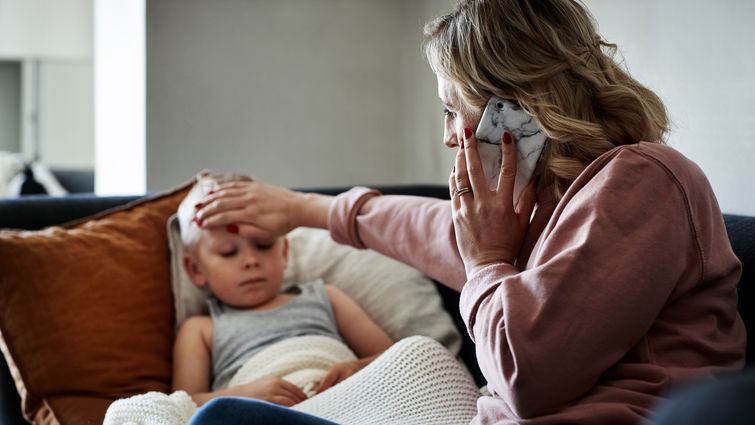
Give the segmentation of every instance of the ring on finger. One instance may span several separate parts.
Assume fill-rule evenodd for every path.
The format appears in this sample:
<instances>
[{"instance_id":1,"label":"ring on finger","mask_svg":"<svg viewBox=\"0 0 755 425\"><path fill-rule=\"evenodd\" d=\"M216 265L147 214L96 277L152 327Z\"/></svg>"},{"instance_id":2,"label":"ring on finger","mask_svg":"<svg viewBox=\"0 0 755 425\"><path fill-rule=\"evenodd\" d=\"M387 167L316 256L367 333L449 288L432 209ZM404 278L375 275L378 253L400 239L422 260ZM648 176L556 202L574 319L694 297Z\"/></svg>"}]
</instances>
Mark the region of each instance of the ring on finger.
<instances>
[{"instance_id":1,"label":"ring on finger","mask_svg":"<svg viewBox=\"0 0 755 425\"><path fill-rule=\"evenodd\" d=\"M456 196L460 196L466 193L471 193L472 191L473 190L469 187L464 187L455 191Z\"/></svg>"}]
</instances>

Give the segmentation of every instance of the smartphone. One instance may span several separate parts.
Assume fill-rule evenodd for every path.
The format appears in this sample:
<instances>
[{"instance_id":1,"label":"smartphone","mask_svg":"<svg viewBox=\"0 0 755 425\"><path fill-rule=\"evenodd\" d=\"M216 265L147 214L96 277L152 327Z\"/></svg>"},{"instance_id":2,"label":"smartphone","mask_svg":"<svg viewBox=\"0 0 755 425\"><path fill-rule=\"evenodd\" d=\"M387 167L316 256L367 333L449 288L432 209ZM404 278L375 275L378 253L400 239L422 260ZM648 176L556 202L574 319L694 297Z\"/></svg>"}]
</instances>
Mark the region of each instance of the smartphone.
<instances>
[{"instance_id":1,"label":"smartphone","mask_svg":"<svg viewBox=\"0 0 755 425\"><path fill-rule=\"evenodd\" d=\"M517 147L518 157L513 198L514 206L532 177L540 155L546 140L546 136L533 117L525 112L521 107L511 102L493 96L488 102L484 110L476 132L479 153L488 185L491 190L497 188L502 162L502 137L505 131L512 135Z\"/></svg>"}]
</instances>

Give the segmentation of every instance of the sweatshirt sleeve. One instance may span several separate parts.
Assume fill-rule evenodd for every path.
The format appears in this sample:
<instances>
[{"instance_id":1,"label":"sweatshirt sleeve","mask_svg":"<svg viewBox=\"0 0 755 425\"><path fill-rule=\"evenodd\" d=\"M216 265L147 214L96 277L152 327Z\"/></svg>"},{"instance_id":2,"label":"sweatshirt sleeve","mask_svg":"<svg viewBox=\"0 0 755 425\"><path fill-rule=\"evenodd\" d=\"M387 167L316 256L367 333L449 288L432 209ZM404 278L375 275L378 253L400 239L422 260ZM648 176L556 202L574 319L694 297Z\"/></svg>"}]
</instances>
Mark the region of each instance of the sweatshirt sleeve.
<instances>
[{"instance_id":1,"label":"sweatshirt sleeve","mask_svg":"<svg viewBox=\"0 0 755 425\"><path fill-rule=\"evenodd\" d=\"M429 276L450 287L460 291L466 279L464 266L457 249L453 225L450 201L424 197L400 195L382 195L377 191L361 187L357 187L336 197L329 211L328 225L333 239L337 242L363 249L369 248L416 268Z\"/></svg>"},{"instance_id":2,"label":"sweatshirt sleeve","mask_svg":"<svg viewBox=\"0 0 755 425\"><path fill-rule=\"evenodd\" d=\"M509 264L490 265L470 277L461 294L460 309L476 348L479 364L494 395L502 398L512 412L523 419L555 412L587 393L606 370L620 361L630 349L641 342L680 279L701 273L699 254L693 237L685 195L672 176L661 165L624 153L632 158L610 162L591 175L587 171L573 184L556 209L526 270L521 272Z\"/></svg>"}]
</instances>

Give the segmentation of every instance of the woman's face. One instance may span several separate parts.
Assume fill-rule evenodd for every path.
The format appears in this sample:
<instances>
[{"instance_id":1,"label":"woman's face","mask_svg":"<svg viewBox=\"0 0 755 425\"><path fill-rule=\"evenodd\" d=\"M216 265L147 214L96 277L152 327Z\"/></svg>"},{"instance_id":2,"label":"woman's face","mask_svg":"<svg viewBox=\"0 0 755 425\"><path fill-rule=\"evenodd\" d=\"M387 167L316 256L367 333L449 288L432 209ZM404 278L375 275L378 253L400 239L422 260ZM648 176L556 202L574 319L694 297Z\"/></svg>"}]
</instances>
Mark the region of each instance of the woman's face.
<instances>
[{"instance_id":1,"label":"woman's face","mask_svg":"<svg viewBox=\"0 0 755 425\"><path fill-rule=\"evenodd\" d=\"M444 116L444 144L450 148L454 148L458 147L458 140L463 137L463 132L464 128L468 128L475 132L479 124L482 113L482 111L475 108L464 103L458 92L456 84L438 75L438 94L442 103L445 105Z\"/></svg>"}]
</instances>

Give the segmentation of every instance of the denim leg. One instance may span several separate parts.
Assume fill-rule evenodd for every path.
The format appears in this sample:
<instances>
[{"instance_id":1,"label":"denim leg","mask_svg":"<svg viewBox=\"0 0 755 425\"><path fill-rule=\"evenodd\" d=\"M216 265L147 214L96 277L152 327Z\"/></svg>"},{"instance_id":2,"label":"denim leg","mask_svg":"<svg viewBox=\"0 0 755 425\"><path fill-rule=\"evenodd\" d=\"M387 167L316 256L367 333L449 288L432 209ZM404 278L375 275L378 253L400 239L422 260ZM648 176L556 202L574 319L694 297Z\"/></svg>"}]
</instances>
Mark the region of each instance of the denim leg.
<instances>
[{"instance_id":1,"label":"denim leg","mask_svg":"<svg viewBox=\"0 0 755 425\"><path fill-rule=\"evenodd\" d=\"M717 380L708 380L691 385L671 394L670 399L660 405L656 415L649 423L655 425L697 425L708 424L747 425L755 423L755 368L751 367L744 371L723 377Z\"/></svg>"},{"instance_id":2,"label":"denim leg","mask_svg":"<svg viewBox=\"0 0 755 425\"><path fill-rule=\"evenodd\" d=\"M219 397L203 405L194 415L188 425L234 425L253 424L258 425L262 424L271 425L338 425L332 422L282 406L254 399L237 397Z\"/></svg>"}]
</instances>

